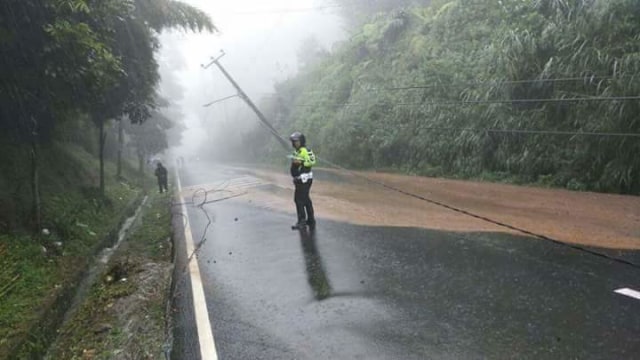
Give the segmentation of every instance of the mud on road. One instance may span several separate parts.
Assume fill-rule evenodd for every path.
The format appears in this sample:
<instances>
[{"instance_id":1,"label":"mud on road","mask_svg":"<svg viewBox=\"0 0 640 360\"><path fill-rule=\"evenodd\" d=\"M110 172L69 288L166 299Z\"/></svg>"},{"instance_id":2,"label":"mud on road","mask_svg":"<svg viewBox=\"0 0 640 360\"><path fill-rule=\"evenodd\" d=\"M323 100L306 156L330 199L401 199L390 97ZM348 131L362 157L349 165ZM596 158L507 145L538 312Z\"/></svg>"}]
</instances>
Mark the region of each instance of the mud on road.
<instances>
[{"instance_id":1,"label":"mud on road","mask_svg":"<svg viewBox=\"0 0 640 360\"><path fill-rule=\"evenodd\" d=\"M640 197L592 193L478 182L441 179L370 172L358 172L358 177L342 171L319 169L312 190L312 195L318 217L361 225L406 227L465 232L507 232L512 233L516 231L393 191L367 181L363 176L399 189L505 224L567 243L612 249L640 249ZM233 201L250 202L255 205L293 214L294 208L292 203L293 187L288 174L263 170L256 170L238 183L225 184L226 190L247 193ZM221 184L212 184L204 187L213 189ZM195 189L185 189L188 197Z\"/></svg>"}]
</instances>

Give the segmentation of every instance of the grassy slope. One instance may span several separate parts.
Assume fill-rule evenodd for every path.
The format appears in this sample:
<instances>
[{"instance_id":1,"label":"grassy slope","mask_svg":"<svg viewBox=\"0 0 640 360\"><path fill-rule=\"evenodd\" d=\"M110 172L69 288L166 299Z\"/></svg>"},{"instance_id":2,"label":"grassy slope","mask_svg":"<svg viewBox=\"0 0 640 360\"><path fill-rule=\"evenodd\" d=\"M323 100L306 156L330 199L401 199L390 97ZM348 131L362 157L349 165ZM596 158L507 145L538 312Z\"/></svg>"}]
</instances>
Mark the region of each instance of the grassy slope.
<instances>
[{"instance_id":1,"label":"grassy slope","mask_svg":"<svg viewBox=\"0 0 640 360\"><path fill-rule=\"evenodd\" d=\"M126 213L131 211L135 199L140 197L142 190L139 186L115 180L115 165L108 163L106 168L107 180L106 199L101 200L96 191L98 162L94 156L78 146L55 143L41 147L41 166L43 222L51 234L34 238L19 230L8 233L8 228L18 229L27 222L22 218L27 215L30 198L28 190L28 163L25 159L26 149L0 141L4 158L1 166L0 184L4 185L0 198L6 206L4 214L0 214L0 269L0 284L13 284L7 293L0 292L0 358L7 358L17 346L26 340L25 354L32 350L39 351L46 342L38 328L42 323L42 316L51 317L50 308L55 305L59 306L60 294L70 294L77 279L98 249L117 227ZM134 180L134 172L128 166L126 174ZM43 252L43 245L50 250Z\"/></svg>"},{"instance_id":2,"label":"grassy slope","mask_svg":"<svg viewBox=\"0 0 640 360\"><path fill-rule=\"evenodd\" d=\"M89 295L73 318L60 331L61 336L53 349L52 358L69 359L80 359L88 357L96 359L110 359L120 354L127 354L132 358L162 358L165 338L165 313L171 276L170 211L168 204L169 195L161 195L154 192L143 209L142 215L129 238L123 243L110 262L105 272L92 287Z\"/></svg>"}]
</instances>

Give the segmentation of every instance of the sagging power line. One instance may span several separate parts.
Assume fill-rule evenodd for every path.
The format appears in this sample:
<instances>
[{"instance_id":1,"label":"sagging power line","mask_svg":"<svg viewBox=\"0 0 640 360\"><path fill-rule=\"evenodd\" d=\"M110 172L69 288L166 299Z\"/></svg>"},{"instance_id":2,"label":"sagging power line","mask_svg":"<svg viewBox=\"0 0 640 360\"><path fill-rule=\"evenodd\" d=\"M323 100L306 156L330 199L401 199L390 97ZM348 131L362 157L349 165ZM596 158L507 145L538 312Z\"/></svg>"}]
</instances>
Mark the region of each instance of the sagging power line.
<instances>
[{"instance_id":1,"label":"sagging power line","mask_svg":"<svg viewBox=\"0 0 640 360\"><path fill-rule=\"evenodd\" d=\"M468 87L488 85L491 86L515 85L530 84L535 85L555 83L581 82L585 85L600 85L597 83L607 80L611 80L626 79L635 80L636 76L627 75L615 76L586 75L582 76L550 78L523 79L521 80L475 80L456 82L449 79L436 80L431 84L412 84L384 87L368 87L364 85L358 85L358 90L365 92L392 92L408 90L418 90L438 88L450 89L451 88ZM308 93L329 93L344 92L344 90L338 89L319 89L306 92ZM279 94L272 94L277 96Z\"/></svg>"},{"instance_id":2,"label":"sagging power line","mask_svg":"<svg viewBox=\"0 0 640 360\"><path fill-rule=\"evenodd\" d=\"M498 80L476 81L472 81L457 83L454 85L463 86L496 85L509 85L532 84L554 83L563 82L582 82L586 84L595 84L595 81L599 80L600 81L604 80L628 78L632 78L632 76L598 76L593 75L589 76L556 78L522 79L524 80ZM439 87L443 87L443 84L429 84L427 85L410 85L394 87L388 87L380 88L380 90L394 91L403 90L410 90L427 89ZM445 86L450 86L455 84L444 85Z\"/></svg>"},{"instance_id":3,"label":"sagging power line","mask_svg":"<svg viewBox=\"0 0 640 360\"><path fill-rule=\"evenodd\" d=\"M452 131L466 132L493 133L519 134L542 135L557 135L576 136L619 137L631 137L640 138L640 133L629 133L607 132L586 132L566 131L544 130L511 129L497 128L481 128L447 127L434 127L429 126L425 127L420 127L419 130Z\"/></svg>"},{"instance_id":4,"label":"sagging power line","mask_svg":"<svg viewBox=\"0 0 640 360\"><path fill-rule=\"evenodd\" d=\"M397 106L418 106L441 105L464 105L487 104L500 104L523 103L551 103L574 102L590 102L613 101L627 101L640 100L640 96L610 96L608 97L561 98L518 99L508 99L486 100L470 100L448 101L421 102L415 103L397 103L392 105Z\"/></svg>"},{"instance_id":5,"label":"sagging power line","mask_svg":"<svg viewBox=\"0 0 640 360\"><path fill-rule=\"evenodd\" d=\"M235 15L246 15L269 14L294 13L307 12L314 12L321 11L329 9L346 8L348 7L344 5L328 5L308 7L293 8L284 8L264 9L254 10L240 11L236 11L232 13Z\"/></svg>"},{"instance_id":6,"label":"sagging power line","mask_svg":"<svg viewBox=\"0 0 640 360\"><path fill-rule=\"evenodd\" d=\"M640 138L640 133L603 132L595 131L573 131L530 129L483 128L457 127L430 126L420 128L424 130L444 131L477 132L511 134L544 135L576 136L603 137L623 137ZM628 96L626 97L596 97L574 98L542 99L522 99L500 100L453 101L408 103L384 104L384 106L391 107L397 107L414 106L423 108L436 105L463 105L486 104L531 103L585 102L594 101L627 101L640 100L640 96ZM262 124L266 126L272 134L276 136L284 147L289 148L286 140L280 136L276 129L271 126L264 116L245 94L246 99L240 94L233 95L219 99L204 105L204 107L236 97L240 97L244 100L250 102L250 106L256 113L260 119ZM338 106L344 108L348 107L367 106L371 106L371 103L346 103ZM551 81L565 81L581 79L583 78L559 78L555 79L545 79ZM307 104L294 105L293 107L314 107L320 105L319 103L311 105ZM234 80L230 79L238 91L242 91ZM516 82L528 82L537 80L521 80ZM229 75L222 69L225 74L229 79ZM208 65L203 67L208 68L213 62Z\"/></svg>"},{"instance_id":7,"label":"sagging power line","mask_svg":"<svg viewBox=\"0 0 640 360\"><path fill-rule=\"evenodd\" d=\"M517 99L476 100L458 100L432 101L409 103L387 103L381 104L381 106L392 107L398 107L417 106L424 107L434 105L471 105L494 104L532 103L560 103L583 102L621 101L629 101L640 100L640 96L608 96L610 97L558 98L535 98L529 99L525 98ZM353 102L348 102L341 104L335 104L340 107L348 107L371 106L371 103ZM322 103L314 104L295 104L294 107L312 107L320 105Z\"/></svg>"}]
</instances>

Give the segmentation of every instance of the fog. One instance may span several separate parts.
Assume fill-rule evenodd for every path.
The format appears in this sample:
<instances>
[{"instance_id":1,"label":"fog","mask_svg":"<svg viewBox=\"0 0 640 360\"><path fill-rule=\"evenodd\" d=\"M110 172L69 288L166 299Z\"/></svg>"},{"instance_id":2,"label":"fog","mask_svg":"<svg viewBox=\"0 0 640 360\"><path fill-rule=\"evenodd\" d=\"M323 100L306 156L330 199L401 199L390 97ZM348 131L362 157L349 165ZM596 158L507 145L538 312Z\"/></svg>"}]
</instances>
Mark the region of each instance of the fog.
<instances>
[{"instance_id":1,"label":"fog","mask_svg":"<svg viewBox=\"0 0 640 360\"><path fill-rule=\"evenodd\" d=\"M231 1L187 0L186 2L208 13L212 18L219 32L214 34L198 34L179 32L164 33L161 37L160 65L162 77L161 94L173 103L172 116L183 115L186 128L181 145L175 149L176 154L191 155L200 150L203 143L227 121L233 116L239 132L258 122L242 100L235 98L205 108L202 105L237 93L215 66L205 70L200 65L209 63L212 56L218 57L222 49L226 54L220 61L248 95L258 104L260 98L273 92L275 83L283 81L297 72L297 53L302 41L315 36L325 48L331 49L332 44L344 38L344 27L335 7L331 7L327 0L323 2L315 0L241 0Z\"/></svg>"}]
</instances>

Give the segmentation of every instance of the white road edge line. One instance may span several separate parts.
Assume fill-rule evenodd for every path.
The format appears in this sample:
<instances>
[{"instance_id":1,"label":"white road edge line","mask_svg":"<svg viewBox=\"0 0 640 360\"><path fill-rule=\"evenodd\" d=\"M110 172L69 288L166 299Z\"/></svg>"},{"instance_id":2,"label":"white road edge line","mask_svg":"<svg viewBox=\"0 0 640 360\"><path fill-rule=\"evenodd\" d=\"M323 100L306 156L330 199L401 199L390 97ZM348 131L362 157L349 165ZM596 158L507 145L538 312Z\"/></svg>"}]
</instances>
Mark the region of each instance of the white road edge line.
<instances>
[{"instance_id":1,"label":"white road edge line","mask_svg":"<svg viewBox=\"0 0 640 360\"><path fill-rule=\"evenodd\" d=\"M634 298L640 300L640 291L633 290L628 288L622 288L620 289L614 291L614 292L619 294Z\"/></svg>"},{"instance_id":2,"label":"white road edge line","mask_svg":"<svg viewBox=\"0 0 640 360\"><path fill-rule=\"evenodd\" d=\"M218 360L217 352L211 324L206 304L202 280L196 254L189 263L189 275L191 282L192 294L196 325L200 349L201 359L214 360ZM186 252L188 257L192 254L195 248L189 221L187 221L184 227L184 235L186 248ZM178 194L181 205L181 212L188 218L187 209L182 194L182 189L178 171L176 171L176 179L178 190Z\"/></svg>"}]
</instances>

